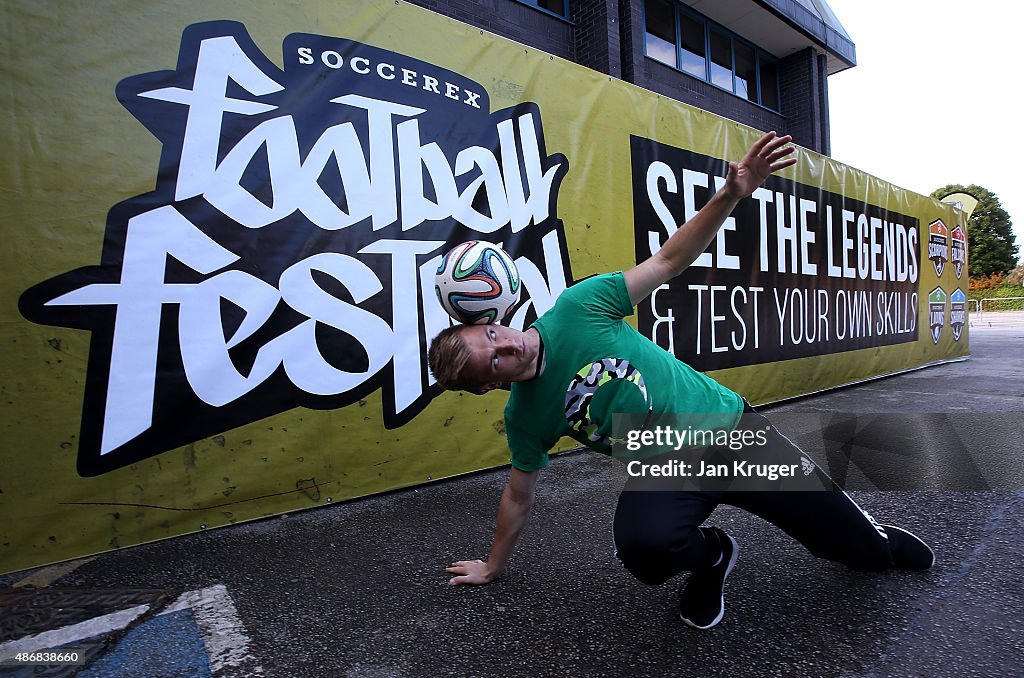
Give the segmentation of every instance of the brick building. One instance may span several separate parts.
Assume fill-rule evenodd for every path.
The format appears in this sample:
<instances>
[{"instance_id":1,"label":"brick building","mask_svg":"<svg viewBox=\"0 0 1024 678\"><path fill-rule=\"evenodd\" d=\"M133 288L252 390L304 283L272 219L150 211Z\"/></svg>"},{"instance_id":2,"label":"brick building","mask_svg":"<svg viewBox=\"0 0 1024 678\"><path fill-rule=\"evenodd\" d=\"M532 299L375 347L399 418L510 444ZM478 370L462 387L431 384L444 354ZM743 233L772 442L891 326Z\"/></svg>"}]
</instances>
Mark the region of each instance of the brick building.
<instances>
[{"instance_id":1,"label":"brick building","mask_svg":"<svg viewBox=\"0 0 1024 678\"><path fill-rule=\"evenodd\" d=\"M855 46L824 0L409 0L418 5L758 129L791 134L796 143L827 155L830 151L827 76L856 65Z\"/></svg>"}]
</instances>

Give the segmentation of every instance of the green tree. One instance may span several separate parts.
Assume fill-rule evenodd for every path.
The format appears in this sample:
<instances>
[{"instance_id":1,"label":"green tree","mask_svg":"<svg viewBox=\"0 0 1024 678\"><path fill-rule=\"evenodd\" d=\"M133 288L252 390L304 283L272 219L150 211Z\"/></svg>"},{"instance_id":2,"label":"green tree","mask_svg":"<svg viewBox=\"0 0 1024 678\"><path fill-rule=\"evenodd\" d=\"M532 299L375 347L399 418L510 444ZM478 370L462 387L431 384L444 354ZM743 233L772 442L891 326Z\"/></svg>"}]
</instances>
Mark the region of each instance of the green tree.
<instances>
[{"instance_id":1,"label":"green tree","mask_svg":"<svg viewBox=\"0 0 1024 678\"><path fill-rule=\"evenodd\" d=\"M932 192L931 197L938 198L953 192L965 192L977 198L979 202L968 222L968 242L969 276L974 277L1007 273L1017 265L1018 248L1012 228L1012 221L996 195L983 187L976 185L965 186L958 184L950 184Z\"/></svg>"}]
</instances>

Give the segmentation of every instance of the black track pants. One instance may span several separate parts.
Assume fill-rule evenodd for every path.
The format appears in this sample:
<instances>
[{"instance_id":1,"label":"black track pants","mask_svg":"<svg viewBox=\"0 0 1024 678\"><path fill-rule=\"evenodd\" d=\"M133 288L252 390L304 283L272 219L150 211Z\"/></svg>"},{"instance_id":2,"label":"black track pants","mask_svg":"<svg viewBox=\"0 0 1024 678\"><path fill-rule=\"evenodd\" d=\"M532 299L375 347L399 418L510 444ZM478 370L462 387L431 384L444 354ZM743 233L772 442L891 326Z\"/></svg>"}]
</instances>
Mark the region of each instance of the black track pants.
<instances>
[{"instance_id":1,"label":"black track pants","mask_svg":"<svg viewBox=\"0 0 1024 678\"><path fill-rule=\"evenodd\" d=\"M708 492L632 489L633 482L628 481L619 498L615 514L613 531L618 557L629 571L643 583L658 584L681 572L705 568L715 563L722 552L717 533L700 526L719 504L733 505L763 518L781 529L805 546L815 556L840 562L856 570L884 570L893 566L889 545L883 530L843 491L830 480L821 469L816 469L828 491L766 491L750 492L730 491ZM763 417L747 405L744 418L770 428L765 453L777 463L798 464L805 454Z\"/></svg>"}]
</instances>

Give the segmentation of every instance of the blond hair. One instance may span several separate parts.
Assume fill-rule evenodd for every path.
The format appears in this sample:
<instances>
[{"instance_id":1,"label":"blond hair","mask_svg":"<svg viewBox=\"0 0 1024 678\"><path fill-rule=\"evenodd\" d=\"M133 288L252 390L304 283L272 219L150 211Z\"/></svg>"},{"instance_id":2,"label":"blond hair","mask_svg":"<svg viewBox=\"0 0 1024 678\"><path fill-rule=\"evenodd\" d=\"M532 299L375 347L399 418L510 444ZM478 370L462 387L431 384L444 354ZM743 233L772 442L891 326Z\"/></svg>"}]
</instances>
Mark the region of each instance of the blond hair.
<instances>
[{"instance_id":1,"label":"blond hair","mask_svg":"<svg viewBox=\"0 0 1024 678\"><path fill-rule=\"evenodd\" d=\"M470 351L461 334L466 325L454 325L443 330L432 340L427 354L428 366L438 383L446 390L463 390L474 391L480 388L483 384L473 380L464 378L461 373L470 356Z\"/></svg>"}]
</instances>

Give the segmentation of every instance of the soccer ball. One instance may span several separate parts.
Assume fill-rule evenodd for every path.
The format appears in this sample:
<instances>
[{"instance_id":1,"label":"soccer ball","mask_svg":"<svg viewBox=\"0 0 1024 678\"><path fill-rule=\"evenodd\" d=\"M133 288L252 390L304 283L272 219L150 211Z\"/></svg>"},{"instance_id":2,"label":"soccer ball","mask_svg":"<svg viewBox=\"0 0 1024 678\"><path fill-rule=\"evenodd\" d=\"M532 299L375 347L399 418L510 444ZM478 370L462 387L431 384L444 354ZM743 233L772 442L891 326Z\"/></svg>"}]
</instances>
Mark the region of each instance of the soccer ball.
<instances>
[{"instance_id":1,"label":"soccer ball","mask_svg":"<svg viewBox=\"0 0 1024 678\"><path fill-rule=\"evenodd\" d=\"M435 275L435 290L442 306L449 315L463 324L493 324L503 320L520 299L521 281L516 265L510 256L496 244L480 241L467 241L453 247L444 257Z\"/></svg>"}]
</instances>

